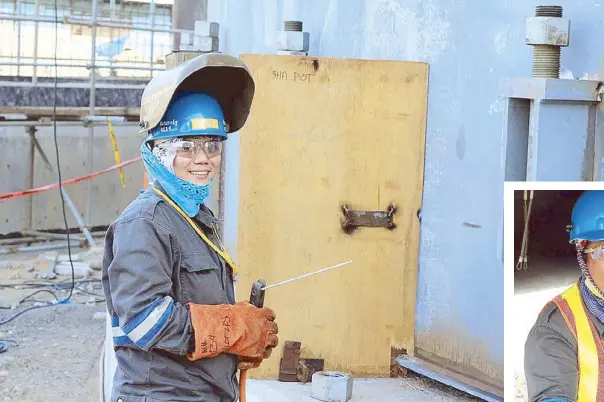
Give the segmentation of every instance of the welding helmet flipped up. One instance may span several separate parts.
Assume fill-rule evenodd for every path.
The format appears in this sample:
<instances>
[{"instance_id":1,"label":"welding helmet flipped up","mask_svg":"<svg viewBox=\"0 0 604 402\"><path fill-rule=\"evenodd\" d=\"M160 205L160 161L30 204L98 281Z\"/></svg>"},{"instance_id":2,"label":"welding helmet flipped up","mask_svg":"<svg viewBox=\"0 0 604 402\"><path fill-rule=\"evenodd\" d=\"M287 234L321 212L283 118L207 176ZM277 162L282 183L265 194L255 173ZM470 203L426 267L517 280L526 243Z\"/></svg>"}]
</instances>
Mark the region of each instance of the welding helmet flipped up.
<instances>
[{"instance_id":1,"label":"welding helmet flipped up","mask_svg":"<svg viewBox=\"0 0 604 402\"><path fill-rule=\"evenodd\" d=\"M143 93L141 102L140 133L149 133L158 126L172 102L178 102L177 95L182 92L205 94L214 99L219 105L224 117L226 133L236 132L243 127L249 115L255 91L255 85L252 77L246 65L239 59L232 56L216 53L207 53L192 59L172 69L161 73L149 81Z\"/></svg>"},{"instance_id":2,"label":"welding helmet flipped up","mask_svg":"<svg viewBox=\"0 0 604 402\"><path fill-rule=\"evenodd\" d=\"M194 217L209 194L210 183L203 185L196 185L178 177L161 162L155 152L160 150L154 147L156 140L168 140L172 138L192 136L217 136L225 140L228 133L238 131L245 123L249 115L255 90L254 81L246 65L238 58L218 53L207 53L194 58L172 69L161 73L149 81L142 95L140 121L140 133L146 133L147 137L141 146L141 155L151 180L156 181L177 205L190 217Z\"/></svg>"}]
</instances>

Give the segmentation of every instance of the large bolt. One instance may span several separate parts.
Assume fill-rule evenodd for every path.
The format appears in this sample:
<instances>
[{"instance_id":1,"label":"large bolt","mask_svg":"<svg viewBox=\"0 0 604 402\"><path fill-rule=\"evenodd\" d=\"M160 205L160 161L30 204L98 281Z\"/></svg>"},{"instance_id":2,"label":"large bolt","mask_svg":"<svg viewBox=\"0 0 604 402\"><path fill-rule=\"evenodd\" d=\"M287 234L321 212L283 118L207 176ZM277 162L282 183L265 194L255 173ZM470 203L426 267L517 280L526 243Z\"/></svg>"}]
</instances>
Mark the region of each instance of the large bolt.
<instances>
[{"instance_id":1,"label":"large bolt","mask_svg":"<svg viewBox=\"0 0 604 402\"><path fill-rule=\"evenodd\" d=\"M303 32L303 25L302 21L294 21L290 20L284 22L284 31L277 31L277 54L294 55L300 55L305 56L308 54L309 46L309 32Z\"/></svg>"},{"instance_id":2,"label":"large bolt","mask_svg":"<svg viewBox=\"0 0 604 402\"><path fill-rule=\"evenodd\" d=\"M560 71L561 47L569 45L570 21L562 18L563 10L562 6L537 6L535 16L527 19L526 26L526 43L534 47L533 56L533 77L546 78L559 78Z\"/></svg>"},{"instance_id":3,"label":"large bolt","mask_svg":"<svg viewBox=\"0 0 604 402\"><path fill-rule=\"evenodd\" d=\"M533 62L533 77L555 78L559 78L560 70L561 50L559 46L543 45L534 45ZM562 18L563 14L563 8L560 6L537 6L535 16L538 17L553 17Z\"/></svg>"}]
</instances>

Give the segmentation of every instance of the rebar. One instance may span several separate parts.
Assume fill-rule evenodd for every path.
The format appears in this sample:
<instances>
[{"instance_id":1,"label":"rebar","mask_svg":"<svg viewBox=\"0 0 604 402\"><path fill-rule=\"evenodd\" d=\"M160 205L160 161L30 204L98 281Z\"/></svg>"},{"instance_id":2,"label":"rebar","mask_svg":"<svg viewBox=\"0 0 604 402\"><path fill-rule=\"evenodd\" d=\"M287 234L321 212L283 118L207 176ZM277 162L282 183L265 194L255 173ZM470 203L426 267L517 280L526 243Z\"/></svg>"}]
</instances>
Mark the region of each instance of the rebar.
<instances>
[{"instance_id":1,"label":"rebar","mask_svg":"<svg viewBox=\"0 0 604 402\"><path fill-rule=\"evenodd\" d=\"M22 252L35 252L67 248L68 246L67 242L62 243L56 243L37 245L34 246L16 247L0 248L0 254L14 254ZM79 242L70 241L69 246L72 248L78 248L83 245Z\"/></svg>"}]
</instances>

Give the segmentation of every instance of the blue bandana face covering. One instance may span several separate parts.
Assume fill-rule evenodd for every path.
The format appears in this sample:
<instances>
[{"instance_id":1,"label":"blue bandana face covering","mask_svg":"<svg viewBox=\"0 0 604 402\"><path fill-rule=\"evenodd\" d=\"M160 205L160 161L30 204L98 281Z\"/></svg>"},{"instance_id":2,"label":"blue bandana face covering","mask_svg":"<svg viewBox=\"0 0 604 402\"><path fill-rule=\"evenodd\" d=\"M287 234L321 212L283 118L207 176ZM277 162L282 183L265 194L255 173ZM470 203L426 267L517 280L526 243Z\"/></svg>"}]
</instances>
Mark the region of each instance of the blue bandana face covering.
<instances>
[{"instance_id":1,"label":"blue bandana face covering","mask_svg":"<svg viewBox=\"0 0 604 402\"><path fill-rule=\"evenodd\" d=\"M158 182L170 198L190 217L194 217L199 213L200 207L208 196L212 179L207 185L196 185L189 182L178 177L172 172L166 168L162 162L149 148L147 139L141 146L141 153L144 164L150 175L153 180Z\"/></svg>"}]
</instances>

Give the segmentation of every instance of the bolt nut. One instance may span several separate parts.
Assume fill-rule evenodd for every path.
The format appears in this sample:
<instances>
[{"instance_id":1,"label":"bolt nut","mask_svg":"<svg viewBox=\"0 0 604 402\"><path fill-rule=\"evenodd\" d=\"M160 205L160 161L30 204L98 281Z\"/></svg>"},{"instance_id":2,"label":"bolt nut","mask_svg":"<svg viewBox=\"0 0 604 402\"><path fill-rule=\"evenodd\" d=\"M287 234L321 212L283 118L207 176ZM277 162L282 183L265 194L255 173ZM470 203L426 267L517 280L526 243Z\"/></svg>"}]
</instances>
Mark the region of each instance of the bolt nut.
<instances>
[{"instance_id":1,"label":"bolt nut","mask_svg":"<svg viewBox=\"0 0 604 402\"><path fill-rule=\"evenodd\" d=\"M526 45L544 45L565 47L569 46L570 30L570 20L564 18L552 17L531 17L526 19Z\"/></svg>"},{"instance_id":2,"label":"bolt nut","mask_svg":"<svg viewBox=\"0 0 604 402\"><path fill-rule=\"evenodd\" d=\"M195 36L194 46L193 47L195 51L206 52L217 52L219 48L219 40L217 37L203 36Z\"/></svg>"},{"instance_id":3,"label":"bolt nut","mask_svg":"<svg viewBox=\"0 0 604 402\"><path fill-rule=\"evenodd\" d=\"M194 31L195 36L209 37L213 37L218 38L219 36L219 24L215 22L203 21L196 21Z\"/></svg>"},{"instance_id":4,"label":"bolt nut","mask_svg":"<svg viewBox=\"0 0 604 402\"><path fill-rule=\"evenodd\" d=\"M279 31L277 34L277 50L284 51L291 51L308 52L309 48L309 32L285 31Z\"/></svg>"}]
</instances>

